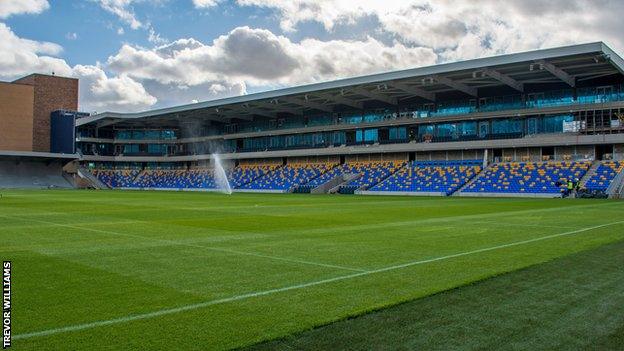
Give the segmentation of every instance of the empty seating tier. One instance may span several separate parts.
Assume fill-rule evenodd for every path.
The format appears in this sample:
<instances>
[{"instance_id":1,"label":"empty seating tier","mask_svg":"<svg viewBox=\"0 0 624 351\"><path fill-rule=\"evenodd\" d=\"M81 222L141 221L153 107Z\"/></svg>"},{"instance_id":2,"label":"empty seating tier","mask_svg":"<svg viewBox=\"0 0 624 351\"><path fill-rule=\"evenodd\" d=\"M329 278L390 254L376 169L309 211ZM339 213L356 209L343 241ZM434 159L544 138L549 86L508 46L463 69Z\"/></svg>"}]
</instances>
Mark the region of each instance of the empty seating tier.
<instances>
[{"instance_id":1,"label":"empty seating tier","mask_svg":"<svg viewBox=\"0 0 624 351\"><path fill-rule=\"evenodd\" d=\"M492 165L485 170L482 175L471 184L461 191L463 192L474 193L519 193L542 194L560 194L565 188L565 182L569 180L577 181L581 179L590 167L592 162L552 162L504 163Z\"/></svg>"},{"instance_id":2,"label":"empty seating tier","mask_svg":"<svg viewBox=\"0 0 624 351\"><path fill-rule=\"evenodd\" d=\"M239 188L266 174L270 172L278 167L277 165L241 165L237 167L231 172L228 172L229 181L232 188Z\"/></svg>"},{"instance_id":3,"label":"empty seating tier","mask_svg":"<svg viewBox=\"0 0 624 351\"><path fill-rule=\"evenodd\" d=\"M481 165L482 161L473 160L471 161L415 161L410 163L379 184L371 188L370 191L398 192L404 192L441 193L445 195L450 195L461 187L481 171Z\"/></svg>"},{"instance_id":4,"label":"empty seating tier","mask_svg":"<svg viewBox=\"0 0 624 351\"><path fill-rule=\"evenodd\" d=\"M226 172L232 189L260 191L294 191L307 192L339 176L352 175L351 180L339 187L339 193L351 194L358 190L365 190L373 192L416 193L450 195L461 189L461 193L554 194L563 193L567 180L578 181L586 174L591 165L589 161L577 162L570 161L556 162L514 162L494 164L481 172L481 160L464 160L462 161L413 161L408 163L400 161L355 162L339 165L332 163L310 163L279 165L242 165ZM113 188L198 189L216 189L217 185L211 168L150 170L125 169L121 170L101 169L93 170L93 174L103 183ZM608 161L601 164L584 185L589 190L606 190L618 173L624 169L624 162Z\"/></svg>"},{"instance_id":5,"label":"empty seating tier","mask_svg":"<svg viewBox=\"0 0 624 351\"><path fill-rule=\"evenodd\" d=\"M96 169L91 172L103 183L107 185L112 188L118 188L131 187L135 179L139 174L141 170L122 170L100 169Z\"/></svg>"},{"instance_id":6,"label":"empty seating tier","mask_svg":"<svg viewBox=\"0 0 624 351\"><path fill-rule=\"evenodd\" d=\"M595 190L606 191L607 189L618 173L620 173L624 167L624 162L610 161L606 161L599 165L595 172L585 184L585 188L589 190Z\"/></svg>"},{"instance_id":7,"label":"empty seating tier","mask_svg":"<svg viewBox=\"0 0 624 351\"><path fill-rule=\"evenodd\" d=\"M347 169L346 173L359 174L360 176L340 188L338 192L345 194L352 193L357 190L366 190L382 181L405 165L405 162L399 161L388 161L384 162L360 162L350 163L346 165Z\"/></svg>"},{"instance_id":8,"label":"empty seating tier","mask_svg":"<svg viewBox=\"0 0 624 351\"><path fill-rule=\"evenodd\" d=\"M335 166L334 164L328 164L322 163L320 164L289 164L278 168L240 187L240 189L253 190L275 190L288 191L300 185L307 183Z\"/></svg>"},{"instance_id":9,"label":"empty seating tier","mask_svg":"<svg viewBox=\"0 0 624 351\"><path fill-rule=\"evenodd\" d=\"M308 193L313 189L322 185L337 177L347 173L348 169L347 165L336 165L323 173L319 176L313 179L309 182L300 186L295 192Z\"/></svg>"},{"instance_id":10,"label":"empty seating tier","mask_svg":"<svg viewBox=\"0 0 624 351\"><path fill-rule=\"evenodd\" d=\"M190 170L145 170L136 178L131 187L138 188L151 188L174 189L212 189L216 188L215 182L212 169L192 169Z\"/></svg>"}]
</instances>

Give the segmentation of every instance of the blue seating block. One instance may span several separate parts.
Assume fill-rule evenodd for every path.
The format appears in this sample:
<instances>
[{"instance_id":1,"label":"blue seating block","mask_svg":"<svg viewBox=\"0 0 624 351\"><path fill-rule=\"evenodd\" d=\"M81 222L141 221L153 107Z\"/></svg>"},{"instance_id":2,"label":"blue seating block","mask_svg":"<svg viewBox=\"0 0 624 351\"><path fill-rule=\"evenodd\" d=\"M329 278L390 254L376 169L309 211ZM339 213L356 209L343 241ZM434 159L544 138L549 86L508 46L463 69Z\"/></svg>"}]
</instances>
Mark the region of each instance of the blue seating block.
<instances>
[{"instance_id":1,"label":"blue seating block","mask_svg":"<svg viewBox=\"0 0 624 351\"><path fill-rule=\"evenodd\" d=\"M502 193L524 193L547 194L559 194L566 188L566 184L556 185L557 182L565 183L566 181L571 179L575 181L580 180L591 166L591 162L523 162L519 163L515 162L492 165L484 171L483 175L462 191L465 192Z\"/></svg>"},{"instance_id":2,"label":"blue seating block","mask_svg":"<svg viewBox=\"0 0 624 351\"><path fill-rule=\"evenodd\" d=\"M450 195L479 173L481 169L480 165L482 161L474 160L476 161L438 161L420 162L414 161L402 168L386 180L370 189L372 191L421 192L442 193Z\"/></svg>"},{"instance_id":3,"label":"blue seating block","mask_svg":"<svg viewBox=\"0 0 624 351\"><path fill-rule=\"evenodd\" d=\"M133 181L139 174L140 170L132 169L117 170L109 169L96 169L91 172L103 183L107 185L112 188L118 188L131 187Z\"/></svg>"},{"instance_id":4,"label":"blue seating block","mask_svg":"<svg viewBox=\"0 0 624 351\"><path fill-rule=\"evenodd\" d=\"M360 162L345 164L346 169L344 173L356 174L360 174L361 176L342 187L340 192L345 193L351 193L355 190L366 190L381 182L405 165L405 162L398 161L400 162L384 161L386 162Z\"/></svg>"},{"instance_id":5,"label":"blue seating block","mask_svg":"<svg viewBox=\"0 0 624 351\"><path fill-rule=\"evenodd\" d=\"M611 161L607 161L600 164L593 175L589 179L584 186L586 189L593 190L597 190L606 191L609 186L618 173L620 173L624 167L624 162Z\"/></svg>"},{"instance_id":6,"label":"blue seating block","mask_svg":"<svg viewBox=\"0 0 624 351\"><path fill-rule=\"evenodd\" d=\"M243 185L240 189L263 190L290 190L298 186L306 183L324 173L333 167L333 164L289 164L278 168L258 178L249 183Z\"/></svg>"}]
</instances>

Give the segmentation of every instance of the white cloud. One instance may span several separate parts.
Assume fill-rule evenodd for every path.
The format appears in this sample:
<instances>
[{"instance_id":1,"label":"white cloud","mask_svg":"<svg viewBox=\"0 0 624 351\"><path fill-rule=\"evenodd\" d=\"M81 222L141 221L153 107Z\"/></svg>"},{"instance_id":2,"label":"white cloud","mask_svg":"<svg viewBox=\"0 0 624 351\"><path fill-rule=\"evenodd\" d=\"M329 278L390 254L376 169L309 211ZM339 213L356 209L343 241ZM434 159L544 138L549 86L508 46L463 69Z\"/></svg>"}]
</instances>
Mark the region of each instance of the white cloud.
<instances>
[{"instance_id":1,"label":"white cloud","mask_svg":"<svg viewBox=\"0 0 624 351\"><path fill-rule=\"evenodd\" d=\"M43 12L49 8L49 4L47 0L0 0L0 18L6 18L12 15L25 14L37 14Z\"/></svg>"},{"instance_id":2,"label":"white cloud","mask_svg":"<svg viewBox=\"0 0 624 351\"><path fill-rule=\"evenodd\" d=\"M82 110L93 110L91 109L130 111L148 108L157 102L157 99L146 91L142 84L127 76L108 77L100 67L89 65L77 65L71 68L63 58L53 57L62 54L62 47L53 43L35 41L21 38L14 34L8 26L0 22L0 72L0 79L10 80L33 73L55 74L61 76L68 76L80 78L80 102Z\"/></svg>"},{"instance_id":3,"label":"white cloud","mask_svg":"<svg viewBox=\"0 0 624 351\"><path fill-rule=\"evenodd\" d=\"M78 38L78 34L75 32L68 32L67 34L66 32L65 38L69 40L76 40Z\"/></svg>"},{"instance_id":4,"label":"white cloud","mask_svg":"<svg viewBox=\"0 0 624 351\"><path fill-rule=\"evenodd\" d=\"M311 21L315 21L323 24L326 29L331 30L336 24L343 23L350 23L357 19L367 15L382 11L391 0L387 1L365 0L356 1L348 0L291 0L287 1L277 0L237 0L238 4L244 6L252 6L276 9L280 14L280 24L282 28L287 31L295 30L296 25L302 22Z\"/></svg>"},{"instance_id":5,"label":"white cloud","mask_svg":"<svg viewBox=\"0 0 624 351\"><path fill-rule=\"evenodd\" d=\"M151 43L155 44L160 45L164 44L168 42L168 40L164 38L162 38L160 34L156 32L154 28L150 26L148 32L148 41Z\"/></svg>"},{"instance_id":6,"label":"white cloud","mask_svg":"<svg viewBox=\"0 0 624 351\"><path fill-rule=\"evenodd\" d=\"M193 0L193 3L196 8L208 8L217 6L222 0Z\"/></svg>"},{"instance_id":7,"label":"white cloud","mask_svg":"<svg viewBox=\"0 0 624 351\"><path fill-rule=\"evenodd\" d=\"M60 75L67 75L71 74L71 69L64 60L54 57L62 52L62 47L53 43L36 41L20 38L12 32L11 28L0 22L0 54L0 78L11 78L35 72L45 73L49 74L53 72Z\"/></svg>"},{"instance_id":8,"label":"white cloud","mask_svg":"<svg viewBox=\"0 0 624 351\"><path fill-rule=\"evenodd\" d=\"M624 50L624 25L615 14L624 12L624 1L612 0L515 0L480 0L477 5L473 0L290 0L236 0L239 5L269 8L275 12L285 35L277 35L266 29L238 27L206 44L190 37L169 42L158 33L146 19L143 23L136 15L133 5L147 0L91 0L117 17L131 28L144 30L148 40L156 47L148 48L125 44L103 64L70 66L61 58L62 48L57 44L18 38L5 23L0 25L0 78L13 78L33 72L75 76L81 78L81 105L86 109L129 111L209 99L244 94L250 87L254 90L314 82L458 60L603 39L617 50ZM369 24L370 36L353 35L358 40L321 40L310 37L294 42L288 36L304 22L315 22L323 26L331 37L344 37L363 23ZM22 13L39 13L49 7L48 0L0 0L0 18ZM196 8L214 8L223 0L192 0ZM124 35L124 28L116 26L118 35ZM156 3L166 0L149 0Z\"/></svg>"},{"instance_id":9,"label":"white cloud","mask_svg":"<svg viewBox=\"0 0 624 351\"><path fill-rule=\"evenodd\" d=\"M224 35L217 38L209 45L192 38L179 40L149 49L126 44L114 55L108 58L105 68L121 76L129 77L142 84L150 94L158 100L160 107L196 100L200 101L244 94L249 86L262 89L299 84L432 64L436 62L436 54L428 48L410 47L397 43L388 46L372 38L359 41L323 41L315 39L306 39L300 42L294 42L283 36L278 36L267 30L239 27Z\"/></svg>"},{"instance_id":10,"label":"white cloud","mask_svg":"<svg viewBox=\"0 0 624 351\"><path fill-rule=\"evenodd\" d=\"M80 92L80 101L84 109L101 111L106 110L129 111L143 110L153 105L157 102L156 98L147 92L142 84L125 75L121 75L117 77L108 77L104 71L99 67L91 65L76 65L73 69L73 76L79 78L81 87Z\"/></svg>"},{"instance_id":11,"label":"white cloud","mask_svg":"<svg viewBox=\"0 0 624 351\"><path fill-rule=\"evenodd\" d=\"M182 39L150 50L125 44L116 55L109 57L107 64L110 69L120 74L126 74L140 80L154 80L162 84L169 84L194 86L214 82L239 82L259 86L291 85L358 75L430 64L436 62L436 56L431 49L416 47L407 47L399 43L388 46L372 38L361 41L322 41L314 39L306 39L298 43L294 42L283 36L278 36L267 30L239 27L213 41L212 45L206 45L194 39Z\"/></svg>"},{"instance_id":12,"label":"white cloud","mask_svg":"<svg viewBox=\"0 0 624 351\"><path fill-rule=\"evenodd\" d=\"M185 104L192 100L203 101L210 99L215 99L242 95L246 94L246 85L242 82L232 82L228 81L216 82L210 82L198 85L188 86L189 85L162 84L153 80L139 80L150 94L157 98L158 102L158 106L173 106L181 104Z\"/></svg>"},{"instance_id":13,"label":"white cloud","mask_svg":"<svg viewBox=\"0 0 624 351\"><path fill-rule=\"evenodd\" d=\"M357 2L350 0L237 0L238 5L261 7L275 10L282 29L288 34L304 22L318 22L332 35L337 28L343 31L347 25L373 22L371 36L352 40L323 40L308 38L297 42L267 30L238 27L206 44L192 38L180 39L151 49L126 44L107 60L107 68L121 75L127 75L142 83L161 103L172 96L179 97L180 101L199 100L245 91L247 87L269 88L307 83L459 60L590 41L605 40L617 50L624 48L623 41L619 34L624 30L624 25L611 14L624 12L624 2L612 0L585 1L581 0L526 0L522 1L482 0L476 5L472 0L385 0L361 0ZM196 8L209 8L219 4L214 0L193 0Z\"/></svg>"},{"instance_id":14,"label":"white cloud","mask_svg":"<svg viewBox=\"0 0 624 351\"><path fill-rule=\"evenodd\" d=\"M97 2L103 9L117 16L121 20L127 24L133 29L138 29L143 27L143 23L137 19L136 15L130 5L137 0L92 0Z\"/></svg>"},{"instance_id":15,"label":"white cloud","mask_svg":"<svg viewBox=\"0 0 624 351\"><path fill-rule=\"evenodd\" d=\"M355 23L367 16L372 16L378 20L380 30L395 36L407 45L430 47L440 54L441 61L455 60L591 41L605 40L619 50L624 48L624 40L620 34L624 29L624 24L614 14L624 12L624 1L612 0L553 0L549 1L533 0L482 0L478 2L471 0L384 0L361 0L356 2L349 0L236 0L240 5L261 7L273 9L277 12L283 30L294 31L301 22L316 22L322 24L327 31L331 32L339 25Z\"/></svg>"}]
</instances>

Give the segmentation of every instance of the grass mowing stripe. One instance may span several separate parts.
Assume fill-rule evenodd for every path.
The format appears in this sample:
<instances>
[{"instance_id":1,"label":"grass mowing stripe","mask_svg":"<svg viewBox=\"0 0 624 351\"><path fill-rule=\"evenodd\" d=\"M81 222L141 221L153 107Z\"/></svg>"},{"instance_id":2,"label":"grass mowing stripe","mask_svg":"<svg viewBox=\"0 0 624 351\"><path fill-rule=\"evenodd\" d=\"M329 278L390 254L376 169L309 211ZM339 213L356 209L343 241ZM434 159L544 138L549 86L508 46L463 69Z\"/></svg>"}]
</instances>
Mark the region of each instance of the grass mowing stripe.
<instances>
[{"instance_id":1,"label":"grass mowing stripe","mask_svg":"<svg viewBox=\"0 0 624 351\"><path fill-rule=\"evenodd\" d=\"M243 351L297 350L302 351L331 350L454 350L461 351L506 349L539 351L562 350L623 350L624 334L624 275L621 268L624 264L624 241L619 241L470 283L424 297L373 310L351 318L343 318L300 331L237 349Z\"/></svg>"},{"instance_id":2,"label":"grass mowing stripe","mask_svg":"<svg viewBox=\"0 0 624 351\"><path fill-rule=\"evenodd\" d=\"M32 219L25 219L17 217L13 217L4 215L0 215L0 217L26 220L50 225L94 232L141 239L157 241L163 243L174 245L182 246L205 249L218 252L256 257L293 263L317 266L358 272L365 272L365 270L356 268L330 264L277 256L267 255L255 253L215 247L200 245L184 243L172 240L160 239L152 238L144 236L99 229L81 227L73 225L52 222Z\"/></svg>"},{"instance_id":3,"label":"grass mowing stripe","mask_svg":"<svg viewBox=\"0 0 624 351\"><path fill-rule=\"evenodd\" d=\"M391 227L400 227L418 224L434 223L465 220L470 219L497 218L514 215L532 213L536 212L559 211L570 206L559 206L545 209L521 210L491 213L451 216L403 221L399 221L359 225L339 226L299 230L295 231L299 234L305 234L324 233L329 232L334 233L386 228ZM208 249L214 251L218 251L226 253L244 255L295 263L361 272L366 270L356 268L329 264L276 256L266 255L229 249L181 243L175 241L160 239L154 239L142 236L97 229L74 226L58 223L46 221L22 218L22 216L12 216L0 215L9 218L13 218L25 220L36 221L47 224L102 233L145 239L155 240L169 244ZM599 204L575 205L574 208L590 208L610 206L617 203L603 203ZM50 214L62 215L65 213L60 212L46 211L37 211L44 214ZM149 224L153 222L137 220L137 222L143 222ZM288 233L284 231L278 232L282 234ZM564 228L559 226L556 228Z\"/></svg>"},{"instance_id":4,"label":"grass mowing stripe","mask_svg":"<svg viewBox=\"0 0 624 351\"><path fill-rule=\"evenodd\" d=\"M301 289L314 286L380 273L391 271L408 267L440 261L475 254L517 246L580 233L616 225L624 223L624 221L617 221L560 233L485 248L423 260L409 262L402 264L326 279L315 281L279 288L255 292L214 300L141 314L131 315L124 317L71 326L15 335L14 340L26 339L82 330L128 322L153 318L197 309L215 305L288 291Z\"/></svg>"},{"instance_id":5,"label":"grass mowing stripe","mask_svg":"<svg viewBox=\"0 0 624 351\"><path fill-rule=\"evenodd\" d=\"M542 209L521 210L475 214L438 217L434 218L428 218L405 221L399 221L357 225L327 227L304 230L298 230L297 233L313 234L317 233L322 234L328 232L344 232L377 229L386 229L390 227L401 227L422 224L445 223L452 221L459 221L486 218L503 218L506 216L514 216L525 214L549 212L558 212L572 208L569 206L561 206ZM613 206L619 204L616 202L587 205L581 205L573 206L574 209L583 208L589 208Z\"/></svg>"},{"instance_id":6,"label":"grass mowing stripe","mask_svg":"<svg viewBox=\"0 0 624 351\"><path fill-rule=\"evenodd\" d=\"M86 222L83 224L94 225L116 225L133 224L144 223L144 221L136 220L129 220L127 221L117 221L95 222ZM44 227L42 228L53 226L52 224L44 223L40 223L36 225L34 224L14 225L14 224L2 226L5 230L7 228L16 229L35 228L39 228ZM11 216L11 217L2 215L3 217L8 218L12 217L20 220L25 220L19 216ZM76 224L82 224L80 223L73 223Z\"/></svg>"},{"instance_id":7,"label":"grass mowing stripe","mask_svg":"<svg viewBox=\"0 0 624 351\"><path fill-rule=\"evenodd\" d=\"M545 228L569 229L575 229L575 227L568 226L552 225L535 224L517 223L505 223L490 221L473 221L469 224L475 224L479 225L482 224L486 225L505 226L515 227L520 226L520 227Z\"/></svg>"},{"instance_id":8,"label":"grass mowing stripe","mask_svg":"<svg viewBox=\"0 0 624 351\"><path fill-rule=\"evenodd\" d=\"M616 202L608 202L607 203L567 206L560 206L541 209L519 210L476 214L448 216L440 217L419 219L404 221L385 222L368 224L354 225L342 225L319 228L305 229L298 229L294 231L286 231L282 230L268 233L269 234L287 234L291 233L304 234L323 234L329 232L333 233L375 229L385 229L389 227L401 227L422 224L430 224L442 222L470 220L485 218L503 218L506 216L514 216L533 213L554 212L560 211L571 208L576 209L585 208L608 207L619 204ZM62 212L42 211L38 211L37 215L66 215ZM162 222L166 223L169 221L145 221L137 220L137 222L143 222L149 224L158 223ZM231 232L223 229L218 229L219 232ZM18 218L23 216L12 215L12 218ZM182 209L179 206L174 209ZM556 228L562 228L560 225Z\"/></svg>"}]
</instances>

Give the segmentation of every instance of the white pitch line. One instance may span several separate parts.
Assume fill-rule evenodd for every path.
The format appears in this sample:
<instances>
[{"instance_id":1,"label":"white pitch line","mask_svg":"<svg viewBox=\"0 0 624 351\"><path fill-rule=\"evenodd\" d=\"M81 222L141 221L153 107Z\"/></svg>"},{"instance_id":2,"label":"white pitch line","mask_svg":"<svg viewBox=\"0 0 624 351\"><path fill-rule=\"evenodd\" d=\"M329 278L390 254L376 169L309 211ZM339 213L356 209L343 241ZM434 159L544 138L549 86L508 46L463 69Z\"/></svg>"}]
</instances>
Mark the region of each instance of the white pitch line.
<instances>
[{"instance_id":1,"label":"white pitch line","mask_svg":"<svg viewBox=\"0 0 624 351\"><path fill-rule=\"evenodd\" d=\"M293 263L345 270L359 272L365 272L366 270L350 267L303 260L255 253L215 247L185 243L172 240L153 238L144 236L99 229L82 227L78 226L34 219L26 219L12 216L0 215L1 217L18 219L56 226L94 232L114 235L155 241L172 245L184 246L188 247L199 248L218 252L256 257Z\"/></svg>"},{"instance_id":2,"label":"white pitch line","mask_svg":"<svg viewBox=\"0 0 624 351\"><path fill-rule=\"evenodd\" d=\"M312 234L319 233L332 233L357 231L375 229L385 229L393 227L400 227L425 224L440 223L446 224L450 222L454 222L466 220L482 219L492 218L497 219L525 214L551 212L569 209L592 209L598 207L602 208L607 206L622 205L618 202L610 202L597 204L553 207L544 209L518 210L501 212L492 212L488 213L464 215L441 217L430 218L401 221L376 223L345 226L344 225L311 229L302 230L298 233Z\"/></svg>"},{"instance_id":3,"label":"white pitch line","mask_svg":"<svg viewBox=\"0 0 624 351\"><path fill-rule=\"evenodd\" d=\"M556 211L561 211L565 209L592 209L597 207L601 208L616 205L621 205L621 203L616 202L582 205L552 207L544 209L518 210L502 212L476 214L441 217L389 222L376 223L370 224L342 225L319 228L307 229L292 231L269 232L270 235L295 233L300 234L333 233L357 231L375 229L386 229L390 227L400 227L417 225L422 224L457 222L455 221L495 218L502 218L538 212L540 213ZM47 211L34 214L37 215L63 215L64 213ZM137 222L147 223L145 224L162 223L158 221L145 221L137 220ZM220 229L211 229L225 233L233 233L231 231ZM17 218L27 220L21 216L4 216L8 218ZM556 228L569 229L564 227L558 226Z\"/></svg>"},{"instance_id":4,"label":"white pitch line","mask_svg":"<svg viewBox=\"0 0 624 351\"><path fill-rule=\"evenodd\" d=\"M52 335L62 333L78 331L99 327L147 319L194 310L214 305L237 301L251 298L264 296L287 291L295 290L351 279L363 276L391 271L413 266L435 262L465 256L526 244L559 237L567 236L579 233L624 223L624 221L613 222L556 234L549 235L475 250L423 260L413 261L405 263L362 272L294 285L273 289L248 293L179 307L164 309L142 314L136 314L118 318L39 331L14 335L14 339L19 340Z\"/></svg>"},{"instance_id":5,"label":"white pitch line","mask_svg":"<svg viewBox=\"0 0 624 351\"><path fill-rule=\"evenodd\" d=\"M505 226L516 227L520 226L521 227L544 228L568 229L574 229L574 227L568 226L546 225L538 224L516 223L505 223L490 221L473 221L468 224L476 224L478 225L483 224L488 225Z\"/></svg>"}]
</instances>

